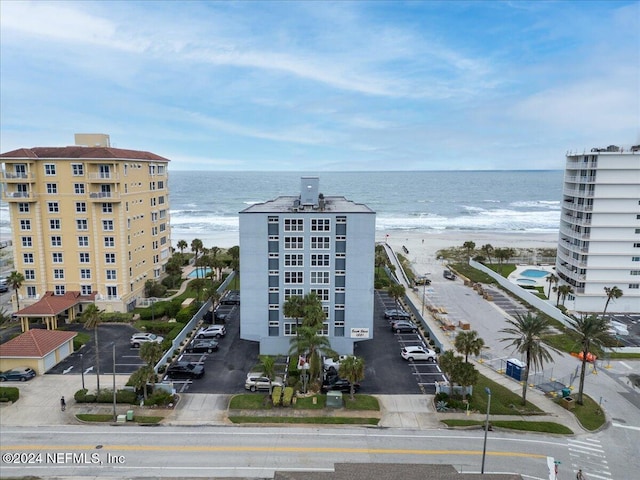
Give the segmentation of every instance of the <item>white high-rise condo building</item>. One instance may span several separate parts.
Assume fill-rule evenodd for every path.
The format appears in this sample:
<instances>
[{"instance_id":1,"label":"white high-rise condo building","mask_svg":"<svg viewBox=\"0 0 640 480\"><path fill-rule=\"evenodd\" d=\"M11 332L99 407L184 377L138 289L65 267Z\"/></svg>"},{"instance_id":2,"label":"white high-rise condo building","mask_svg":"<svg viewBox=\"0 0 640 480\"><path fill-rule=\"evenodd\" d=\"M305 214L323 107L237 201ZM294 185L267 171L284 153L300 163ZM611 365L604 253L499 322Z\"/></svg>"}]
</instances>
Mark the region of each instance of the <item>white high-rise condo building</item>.
<instances>
[{"instance_id":1,"label":"white high-rise condo building","mask_svg":"<svg viewBox=\"0 0 640 480\"><path fill-rule=\"evenodd\" d=\"M603 149L593 149L587 153L568 153L566 159L561 218L556 265L556 271L562 283L570 285L575 293L568 296L565 306L574 312L597 313L603 311L607 298L605 288L618 287L624 295L609 303L607 312L640 312L640 146L625 150L614 145Z\"/></svg>"},{"instance_id":2,"label":"white high-rise condo building","mask_svg":"<svg viewBox=\"0 0 640 480\"><path fill-rule=\"evenodd\" d=\"M329 337L333 349L342 354L352 354L355 342L373 338L374 263L375 249L375 212L365 205L356 203L341 196L325 196L319 192L319 177L302 177L300 195L284 196L246 208L239 215L240 242L241 338L260 342L260 354L276 354L289 352L291 338L296 335L296 319L284 317L283 306L289 297L316 293L322 302L326 317L322 333Z\"/></svg>"}]
</instances>

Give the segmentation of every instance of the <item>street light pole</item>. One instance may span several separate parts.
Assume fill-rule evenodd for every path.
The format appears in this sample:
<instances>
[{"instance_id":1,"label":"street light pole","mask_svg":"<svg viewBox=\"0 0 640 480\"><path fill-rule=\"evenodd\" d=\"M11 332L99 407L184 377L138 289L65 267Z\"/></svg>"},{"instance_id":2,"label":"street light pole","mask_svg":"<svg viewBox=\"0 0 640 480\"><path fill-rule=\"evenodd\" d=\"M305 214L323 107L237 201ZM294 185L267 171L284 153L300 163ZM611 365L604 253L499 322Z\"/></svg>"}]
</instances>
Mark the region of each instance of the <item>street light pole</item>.
<instances>
[{"instance_id":1,"label":"street light pole","mask_svg":"<svg viewBox=\"0 0 640 480\"><path fill-rule=\"evenodd\" d=\"M84 369L83 354L80 354L81 360L81 370L82 386L83 391L85 388L84 373Z\"/></svg>"},{"instance_id":2,"label":"street light pole","mask_svg":"<svg viewBox=\"0 0 640 480\"><path fill-rule=\"evenodd\" d=\"M426 279L424 279L423 288L422 308L421 316L424 318L424 314L426 295Z\"/></svg>"},{"instance_id":3,"label":"street light pole","mask_svg":"<svg viewBox=\"0 0 640 480\"><path fill-rule=\"evenodd\" d=\"M489 428L489 418L491 398L491 390L487 387L485 387L485 392L487 393L488 397L487 409L485 427L482 460L481 470L481 474L484 474L485 460L486 453L487 435Z\"/></svg>"},{"instance_id":4,"label":"street light pole","mask_svg":"<svg viewBox=\"0 0 640 480\"><path fill-rule=\"evenodd\" d=\"M117 421L116 404L116 375L115 371L116 367L116 358L115 354L116 350L115 348L115 344L114 342L112 350L113 360L113 421L115 422Z\"/></svg>"}]
</instances>

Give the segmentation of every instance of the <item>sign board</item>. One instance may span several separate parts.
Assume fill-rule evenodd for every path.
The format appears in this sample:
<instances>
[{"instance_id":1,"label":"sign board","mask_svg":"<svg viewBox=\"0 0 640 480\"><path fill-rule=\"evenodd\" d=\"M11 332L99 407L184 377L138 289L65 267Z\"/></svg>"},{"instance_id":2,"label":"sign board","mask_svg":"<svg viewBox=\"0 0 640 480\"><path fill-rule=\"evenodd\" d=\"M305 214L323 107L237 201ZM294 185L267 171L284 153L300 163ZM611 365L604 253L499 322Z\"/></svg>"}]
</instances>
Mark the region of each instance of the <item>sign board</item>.
<instances>
[{"instance_id":1,"label":"sign board","mask_svg":"<svg viewBox=\"0 0 640 480\"><path fill-rule=\"evenodd\" d=\"M350 338L370 338L369 332L369 328L351 328L350 331L351 331Z\"/></svg>"}]
</instances>

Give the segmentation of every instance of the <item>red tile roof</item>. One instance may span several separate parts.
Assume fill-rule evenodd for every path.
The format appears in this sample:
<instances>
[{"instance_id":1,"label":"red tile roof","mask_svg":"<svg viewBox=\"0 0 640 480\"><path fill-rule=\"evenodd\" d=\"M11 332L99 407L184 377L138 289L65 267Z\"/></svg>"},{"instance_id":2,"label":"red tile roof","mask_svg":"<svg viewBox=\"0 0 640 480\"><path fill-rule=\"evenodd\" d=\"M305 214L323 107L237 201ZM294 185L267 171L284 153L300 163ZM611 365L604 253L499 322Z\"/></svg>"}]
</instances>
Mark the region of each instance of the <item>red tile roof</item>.
<instances>
[{"instance_id":1,"label":"red tile roof","mask_svg":"<svg viewBox=\"0 0 640 480\"><path fill-rule=\"evenodd\" d=\"M62 313L66 310L81 302L93 302L95 298L95 293L88 296L81 295L80 292L67 292L63 295L55 295L49 291L39 301L16 312L17 316L31 316L36 317L57 315Z\"/></svg>"},{"instance_id":2,"label":"red tile roof","mask_svg":"<svg viewBox=\"0 0 640 480\"><path fill-rule=\"evenodd\" d=\"M77 332L54 330L32 329L5 343L0 346L0 357L29 357L42 358L76 336Z\"/></svg>"},{"instance_id":3,"label":"red tile roof","mask_svg":"<svg viewBox=\"0 0 640 480\"><path fill-rule=\"evenodd\" d=\"M59 159L128 159L139 160L162 161L168 162L170 160L150 152L106 147L95 147L70 146L66 147L43 147L23 148L0 154L1 158L14 158L18 159L27 158L32 158L36 159L43 158L48 159L52 158Z\"/></svg>"}]
</instances>

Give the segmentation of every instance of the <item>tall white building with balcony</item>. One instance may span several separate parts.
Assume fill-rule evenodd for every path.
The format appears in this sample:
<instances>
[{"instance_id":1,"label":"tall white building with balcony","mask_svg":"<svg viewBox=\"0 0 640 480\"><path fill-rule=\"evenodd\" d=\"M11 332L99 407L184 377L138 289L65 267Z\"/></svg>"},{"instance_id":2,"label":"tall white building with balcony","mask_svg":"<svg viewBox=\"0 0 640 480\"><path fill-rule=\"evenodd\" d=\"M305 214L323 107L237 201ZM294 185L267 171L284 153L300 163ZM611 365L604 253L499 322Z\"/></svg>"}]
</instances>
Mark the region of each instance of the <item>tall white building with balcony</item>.
<instances>
[{"instance_id":1,"label":"tall white building with balcony","mask_svg":"<svg viewBox=\"0 0 640 480\"><path fill-rule=\"evenodd\" d=\"M572 311L597 313L603 311L606 301L605 287L616 286L623 292L623 296L610 302L607 312L640 312L640 152L637 146L626 152L615 145L604 149L593 149L589 153L568 154L566 158L561 219L556 267L561 284L570 284L574 292L564 305Z\"/></svg>"},{"instance_id":2,"label":"tall white building with balcony","mask_svg":"<svg viewBox=\"0 0 640 480\"><path fill-rule=\"evenodd\" d=\"M355 342L373 338L375 213L365 205L356 203L341 196L324 196L319 190L319 179L315 177L302 177L300 195L279 197L269 201L251 206L240 212L239 218L240 240L241 338L260 342L260 354L277 354L289 352L291 338L296 335L296 319L284 317L283 305L290 296L303 296L314 291L321 300L326 316L322 333L329 337L333 349L342 354L352 354Z\"/></svg>"}]
</instances>

